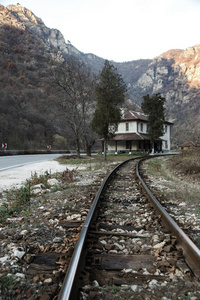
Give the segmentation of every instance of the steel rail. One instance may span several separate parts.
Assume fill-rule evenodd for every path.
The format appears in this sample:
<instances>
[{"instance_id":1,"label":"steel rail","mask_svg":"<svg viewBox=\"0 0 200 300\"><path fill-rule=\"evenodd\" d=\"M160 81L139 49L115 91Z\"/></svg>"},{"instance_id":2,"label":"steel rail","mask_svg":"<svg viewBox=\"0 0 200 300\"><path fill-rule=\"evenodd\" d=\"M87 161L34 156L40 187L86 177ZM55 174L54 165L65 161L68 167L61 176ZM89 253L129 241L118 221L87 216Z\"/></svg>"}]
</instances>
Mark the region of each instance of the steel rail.
<instances>
[{"instance_id":1,"label":"steel rail","mask_svg":"<svg viewBox=\"0 0 200 300\"><path fill-rule=\"evenodd\" d=\"M148 158L152 158L156 156L146 157L138 157L129 159L116 166L107 176L104 180L102 184L97 193L90 210L85 221L82 229L69 266L63 283L62 288L58 297L59 300L72 300L76 299L73 293L73 289L75 280L77 275L77 271L80 267L81 261L80 262L81 255L83 251L86 237L88 230L92 222L99 203L99 200L105 188L115 171L119 168L124 164L132 160L140 159L136 166L136 176L139 180L148 197L152 202L157 211L163 216L165 222L176 236L180 243L183 249L184 254L186 261L196 276L200 277L200 251L192 241L185 234L168 214L151 192L146 185L142 179L139 173L139 166L140 162Z\"/></svg>"},{"instance_id":2,"label":"steel rail","mask_svg":"<svg viewBox=\"0 0 200 300\"><path fill-rule=\"evenodd\" d=\"M76 299L72 292L77 270L78 269L80 264L81 264L80 260L81 254L83 250L86 236L88 231L88 229L91 224L101 196L105 188L112 176L118 168L119 168L124 164L131 160L137 159L142 157L137 157L125 161L116 166L107 176L104 180L101 186L98 191L96 196L93 202L90 210L85 221L79 237L79 239L76 246L66 275L64 281L61 291L58 298L60 300L72 300Z\"/></svg>"},{"instance_id":3,"label":"steel rail","mask_svg":"<svg viewBox=\"0 0 200 300\"><path fill-rule=\"evenodd\" d=\"M136 168L136 175L141 183L143 188L143 189L147 195L148 199L150 200L157 211L158 213L162 215L162 219L167 226L169 228L170 228L173 233L177 238L182 248L183 252L183 254L188 265L191 269L196 277L200 277L200 250L176 223L161 205L149 189L141 177L139 171L139 167L142 161L149 158L143 158L137 163Z\"/></svg>"}]
</instances>

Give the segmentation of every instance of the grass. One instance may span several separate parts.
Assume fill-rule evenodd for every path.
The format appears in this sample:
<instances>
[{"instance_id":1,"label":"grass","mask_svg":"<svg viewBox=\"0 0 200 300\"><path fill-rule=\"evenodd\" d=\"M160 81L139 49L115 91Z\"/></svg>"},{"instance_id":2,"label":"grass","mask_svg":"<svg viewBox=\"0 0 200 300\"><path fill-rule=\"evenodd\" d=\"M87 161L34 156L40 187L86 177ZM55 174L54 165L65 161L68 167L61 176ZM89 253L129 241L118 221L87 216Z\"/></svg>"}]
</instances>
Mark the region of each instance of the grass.
<instances>
[{"instance_id":1,"label":"grass","mask_svg":"<svg viewBox=\"0 0 200 300\"><path fill-rule=\"evenodd\" d=\"M0 207L0 223L5 224L7 223L7 219L14 216L18 215L21 211L24 216L30 213L31 199L32 195L31 194L31 187L38 184L43 184L48 189L48 179L54 177L58 179L61 184L60 186L54 186L51 192L54 192L68 188L69 183L75 182L78 173L76 169L71 170L67 169L61 173L58 173L53 175L46 172L42 175L38 175L36 172L32 174L30 179L26 181L25 185L18 189L14 189L7 191L6 199Z\"/></svg>"},{"instance_id":2,"label":"grass","mask_svg":"<svg viewBox=\"0 0 200 300\"><path fill-rule=\"evenodd\" d=\"M146 162L147 168L147 174L153 176L157 180L159 177L161 186L158 190L161 194L163 193L167 198L178 199L189 204L193 206L196 214L200 216L200 201L199 197L200 193L199 185L200 171L200 150L195 149L194 151L187 151L182 154L168 157L155 158Z\"/></svg>"},{"instance_id":3,"label":"grass","mask_svg":"<svg viewBox=\"0 0 200 300\"><path fill-rule=\"evenodd\" d=\"M154 174L156 172L160 172L162 168L162 166L160 160L156 159L152 160L148 160L147 162L148 166L148 171L152 174Z\"/></svg>"},{"instance_id":4,"label":"grass","mask_svg":"<svg viewBox=\"0 0 200 300\"><path fill-rule=\"evenodd\" d=\"M103 289L107 292L114 293L118 293L116 292L120 291L120 287L116 286L112 285L114 286L107 286Z\"/></svg>"},{"instance_id":5,"label":"grass","mask_svg":"<svg viewBox=\"0 0 200 300\"><path fill-rule=\"evenodd\" d=\"M39 175L35 172L36 173L31 174L31 176L30 180L27 181L27 184L28 182L30 186L33 186L41 183L42 184L47 187L47 181L50 177L51 179L51 174L50 174L46 171L43 175Z\"/></svg>"},{"instance_id":6,"label":"grass","mask_svg":"<svg viewBox=\"0 0 200 300\"><path fill-rule=\"evenodd\" d=\"M0 286L9 290L13 290L17 288L19 286L19 282L17 282L15 276L12 274L8 275L2 275L0 278L1 283L0 284L2 285Z\"/></svg>"},{"instance_id":7,"label":"grass","mask_svg":"<svg viewBox=\"0 0 200 300\"><path fill-rule=\"evenodd\" d=\"M184 150L181 154L174 157L172 159L170 163L170 166L178 172L185 175L189 175L193 177L194 178L198 178L196 179L200 180L200 148L194 148L196 149Z\"/></svg>"},{"instance_id":8,"label":"grass","mask_svg":"<svg viewBox=\"0 0 200 300\"><path fill-rule=\"evenodd\" d=\"M56 159L60 164L69 164L73 165L88 164L100 164L98 165L102 167L102 164L105 164L113 162L123 161L133 157L145 155L143 153L135 152L137 153L133 153L130 155L125 153L114 155L116 154L107 154L107 159L105 162L104 158L105 157L101 154L94 155L90 157L88 156L81 156L79 157L75 155L71 156L63 155Z\"/></svg>"},{"instance_id":9,"label":"grass","mask_svg":"<svg viewBox=\"0 0 200 300\"><path fill-rule=\"evenodd\" d=\"M16 214L22 210L22 208L24 209L28 207L26 206L30 206L30 184L26 184L26 185L16 190L12 190L7 193L7 201L3 203L1 207L0 208L0 223L4 223L8 217L10 217Z\"/></svg>"}]
</instances>

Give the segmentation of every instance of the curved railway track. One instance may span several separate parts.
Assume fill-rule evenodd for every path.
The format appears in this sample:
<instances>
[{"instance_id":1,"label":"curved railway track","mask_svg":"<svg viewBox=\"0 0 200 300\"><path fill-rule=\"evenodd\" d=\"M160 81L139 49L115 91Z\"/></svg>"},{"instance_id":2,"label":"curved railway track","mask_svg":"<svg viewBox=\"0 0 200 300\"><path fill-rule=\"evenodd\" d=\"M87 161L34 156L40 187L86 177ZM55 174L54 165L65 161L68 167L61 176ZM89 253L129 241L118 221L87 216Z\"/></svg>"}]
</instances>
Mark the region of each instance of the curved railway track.
<instances>
[{"instance_id":1,"label":"curved railway track","mask_svg":"<svg viewBox=\"0 0 200 300\"><path fill-rule=\"evenodd\" d=\"M189 277L190 289L194 292L200 293L197 285L193 281L193 277L200 278L200 251L166 212L146 186L139 173L139 158L126 161L119 165L107 176L97 194L83 227L60 294L59 299L163 299L179 299L178 295L185 292L185 282ZM192 281L194 286L191 288Z\"/></svg>"}]
</instances>

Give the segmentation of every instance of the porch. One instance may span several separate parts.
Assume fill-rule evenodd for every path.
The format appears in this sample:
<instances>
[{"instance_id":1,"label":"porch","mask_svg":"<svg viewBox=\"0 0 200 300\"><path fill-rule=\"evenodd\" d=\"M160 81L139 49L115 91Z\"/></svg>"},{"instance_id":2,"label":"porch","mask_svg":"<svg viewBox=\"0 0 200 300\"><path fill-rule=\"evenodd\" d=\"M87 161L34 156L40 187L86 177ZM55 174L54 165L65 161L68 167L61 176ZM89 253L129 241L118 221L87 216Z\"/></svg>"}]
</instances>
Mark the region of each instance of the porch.
<instances>
[{"instance_id":1,"label":"porch","mask_svg":"<svg viewBox=\"0 0 200 300\"><path fill-rule=\"evenodd\" d=\"M125 153L140 152L144 152L151 153L152 151L152 142L151 144L149 137L148 139L148 135L143 134L143 135L135 133L129 134L131 133L127 134L117 134L111 139L107 141L107 149L108 153L116 153L114 154L121 153ZM156 141L155 140L153 147L153 151L156 152L162 152L162 140L160 139Z\"/></svg>"}]
</instances>

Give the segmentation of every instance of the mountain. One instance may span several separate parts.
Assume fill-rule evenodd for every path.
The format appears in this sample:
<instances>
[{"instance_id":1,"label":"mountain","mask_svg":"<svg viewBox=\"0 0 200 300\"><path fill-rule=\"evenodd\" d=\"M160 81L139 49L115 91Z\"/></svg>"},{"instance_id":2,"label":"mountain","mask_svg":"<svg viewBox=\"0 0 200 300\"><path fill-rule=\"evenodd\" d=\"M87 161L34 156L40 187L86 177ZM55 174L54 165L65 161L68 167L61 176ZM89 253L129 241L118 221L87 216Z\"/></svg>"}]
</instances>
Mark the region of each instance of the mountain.
<instances>
[{"instance_id":1,"label":"mountain","mask_svg":"<svg viewBox=\"0 0 200 300\"><path fill-rule=\"evenodd\" d=\"M104 59L93 54L85 54L74 47L70 42L66 42L61 32L56 29L47 28L41 19L35 16L31 11L20 5L10 5L6 7L0 4L0 57L1 61L0 70L0 141L9 143L14 148L28 148L43 147L47 144L52 143L55 133L61 134L57 124L49 118L48 103L51 96L50 91L51 82L50 69L50 62L53 55L60 55L64 58L71 56L83 61L95 74L100 72L104 64ZM200 95L200 44L183 50L170 50L152 59L144 59L121 63L112 62L122 76L127 86L130 100L139 107L145 94L161 93L166 99L166 117L175 120L174 131L174 143L182 142L185 137L181 134L190 120L193 127L199 125Z\"/></svg>"},{"instance_id":2,"label":"mountain","mask_svg":"<svg viewBox=\"0 0 200 300\"><path fill-rule=\"evenodd\" d=\"M195 112L199 101L200 91L200 45L196 46L187 48L186 50L170 50L151 60L144 60L119 64L118 65L119 70L124 77L129 89L130 94L134 96L134 98L141 99L142 95L148 94L162 93L166 99L167 110L173 114L176 112L176 106L185 108L188 104L192 104L194 108L194 114Z\"/></svg>"}]
</instances>

